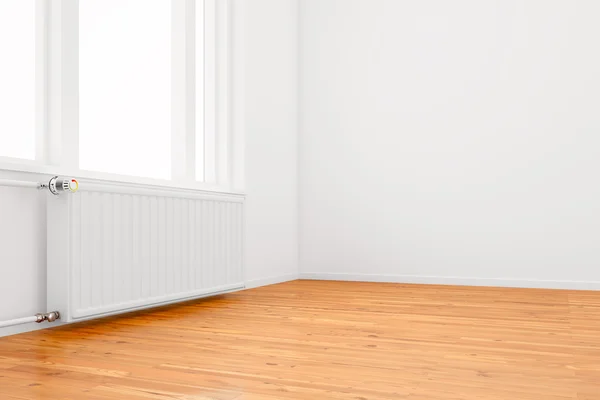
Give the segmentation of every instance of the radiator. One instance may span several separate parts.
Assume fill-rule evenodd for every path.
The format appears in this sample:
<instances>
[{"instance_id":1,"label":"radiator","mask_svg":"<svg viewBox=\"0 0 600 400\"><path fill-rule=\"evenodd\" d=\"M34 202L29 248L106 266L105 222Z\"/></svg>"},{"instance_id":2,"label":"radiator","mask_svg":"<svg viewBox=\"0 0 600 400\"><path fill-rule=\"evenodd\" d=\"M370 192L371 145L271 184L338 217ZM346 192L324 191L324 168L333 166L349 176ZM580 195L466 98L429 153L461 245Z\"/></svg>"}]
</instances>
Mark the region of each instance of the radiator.
<instances>
[{"instance_id":1,"label":"radiator","mask_svg":"<svg viewBox=\"0 0 600 400\"><path fill-rule=\"evenodd\" d=\"M244 287L243 253L244 197L239 195L207 194L191 191L112 184L82 183L80 191L75 194L48 198L47 220L48 232L48 309L60 310L63 321L68 322L87 319L240 289Z\"/></svg>"}]
</instances>

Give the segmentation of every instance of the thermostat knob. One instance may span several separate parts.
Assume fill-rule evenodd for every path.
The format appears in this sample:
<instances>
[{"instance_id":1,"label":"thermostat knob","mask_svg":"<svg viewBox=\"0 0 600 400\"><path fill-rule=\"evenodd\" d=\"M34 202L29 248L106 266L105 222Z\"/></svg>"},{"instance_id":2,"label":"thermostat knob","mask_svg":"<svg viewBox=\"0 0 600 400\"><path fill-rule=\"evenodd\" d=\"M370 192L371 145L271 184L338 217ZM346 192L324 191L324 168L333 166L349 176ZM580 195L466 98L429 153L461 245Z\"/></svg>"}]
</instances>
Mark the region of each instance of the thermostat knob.
<instances>
[{"instance_id":1,"label":"thermostat knob","mask_svg":"<svg viewBox=\"0 0 600 400\"><path fill-rule=\"evenodd\" d=\"M64 178L56 176L50 179L48 187L51 193L55 195L59 195L61 193L65 192L70 193L76 193L79 187L77 179L72 178Z\"/></svg>"}]
</instances>

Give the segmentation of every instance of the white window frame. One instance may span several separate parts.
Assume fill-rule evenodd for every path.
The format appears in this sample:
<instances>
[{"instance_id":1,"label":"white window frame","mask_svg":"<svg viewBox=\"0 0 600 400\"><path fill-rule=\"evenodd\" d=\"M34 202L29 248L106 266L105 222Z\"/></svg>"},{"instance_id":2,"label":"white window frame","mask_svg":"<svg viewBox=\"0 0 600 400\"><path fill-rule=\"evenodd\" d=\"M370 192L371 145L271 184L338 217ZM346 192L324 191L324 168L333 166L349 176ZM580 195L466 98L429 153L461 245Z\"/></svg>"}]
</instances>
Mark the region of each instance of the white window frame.
<instances>
[{"instance_id":1,"label":"white window frame","mask_svg":"<svg viewBox=\"0 0 600 400\"><path fill-rule=\"evenodd\" d=\"M239 193L243 191L243 178L239 171L243 170L243 141L240 128L234 135L233 128L241 124L233 119L232 84L236 74L232 69L233 49L233 37L232 22L235 17L231 0L198 0L205 8L204 41L205 61L204 126L198 128L204 130L205 170L206 182L196 180L196 101L195 12L196 0L172 0L172 124L171 137L172 179L166 180L81 170L79 166L79 0L37 0L36 21L36 76L37 82L36 105L36 157L35 161L0 157L0 170L20 171L54 175L67 175L85 179L222 192Z\"/></svg>"}]
</instances>

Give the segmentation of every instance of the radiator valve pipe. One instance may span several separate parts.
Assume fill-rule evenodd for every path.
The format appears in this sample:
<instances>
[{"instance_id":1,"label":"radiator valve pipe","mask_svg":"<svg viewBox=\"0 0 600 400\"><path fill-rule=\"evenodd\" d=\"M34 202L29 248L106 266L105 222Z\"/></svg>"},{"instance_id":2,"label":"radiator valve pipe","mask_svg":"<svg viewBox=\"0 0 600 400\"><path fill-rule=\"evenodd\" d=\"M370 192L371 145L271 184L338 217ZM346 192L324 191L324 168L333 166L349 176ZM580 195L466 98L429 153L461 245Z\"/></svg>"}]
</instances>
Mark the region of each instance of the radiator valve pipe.
<instances>
[{"instance_id":1,"label":"radiator valve pipe","mask_svg":"<svg viewBox=\"0 0 600 400\"><path fill-rule=\"evenodd\" d=\"M5 321L0 321L0 328L18 325L34 322L41 323L45 321L49 322L53 322L60 319L60 312L56 311L45 313L39 313L31 317L27 317Z\"/></svg>"},{"instance_id":2,"label":"radiator valve pipe","mask_svg":"<svg viewBox=\"0 0 600 400\"><path fill-rule=\"evenodd\" d=\"M0 179L0 186L5 186L20 187L42 189L47 189L54 195L58 195L62 193L73 193L77 192L79 188L79 184L77 180L73 178L68 178L55 176L50 179L48 183L40 183L25 181L12 180Z\"/></svg>"},{"instance_id":3,"label":"radiator valve pipe","mask_svg":"<svg viewBox=\"0 0 600 400\"><path fill-rule=\"evenodd\" d=\"M60 313L57 311L51 311L53 312L46 313L44 316L45 320L50 323L60 319Z\"/></svg>"},{"instance_id":4,"label":"radiator valve pipe","mask_svg":"<svg viewBox=\"0 0 600 400\"><path fill-rule=\"evenodd\" d=\"M45 186L42 184L36 182L22 181L12 180L0 179L0 186L19 187L32 188L37 189L41 189Z\"/></svg>"}]
</instances>

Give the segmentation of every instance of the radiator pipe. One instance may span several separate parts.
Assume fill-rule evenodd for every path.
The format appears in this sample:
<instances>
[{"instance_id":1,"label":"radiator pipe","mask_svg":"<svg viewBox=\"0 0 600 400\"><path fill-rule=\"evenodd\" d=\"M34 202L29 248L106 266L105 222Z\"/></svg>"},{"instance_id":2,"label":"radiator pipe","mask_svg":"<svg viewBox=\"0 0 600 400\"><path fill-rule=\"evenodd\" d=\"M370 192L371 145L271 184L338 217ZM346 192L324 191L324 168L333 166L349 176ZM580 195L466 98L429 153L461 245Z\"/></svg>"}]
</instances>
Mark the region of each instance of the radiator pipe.
<instances>
[{"instance_id":1,"label":"radiator pipe","mask_svg":"<svg viewBox=\"0 0 600 400\"><path fill-rule=\"evenodd\" d=\"M46 321L49 322L53 322L60 319L60 313L57 311L53 311L48 313L39 313L33 316L5 321L0 321L0 328L18 325L34 322L39 323Z\"/></svg>"},{"instance_id":2,"label":"radiator pipe","mask_svg":"<svg viewBox=\"0 0 600 400\"><path fill-rule=\"evenodd\" d=\"M22 187L30 188L41 189L44 187L42 184L35 182L22 181L14 180L7 180L4 179L0 180L0 186Z\"/></svg>"},{"instance_id":3,"label":"radiator pipe","mask_svg":"<svg viewBox=\"0 0 600 400\"><path fill-rule=\"evenodd\" d=\"M25 181L12 180L0 179L0 186L22 187L40 189L47 189L54 195L58 195L62 193L73 193L77 192L79 188L79 184L77 180L73 178L67 178L55 176L50 179L48 183L41 183Z\"/></svg>"}]
</instances>

